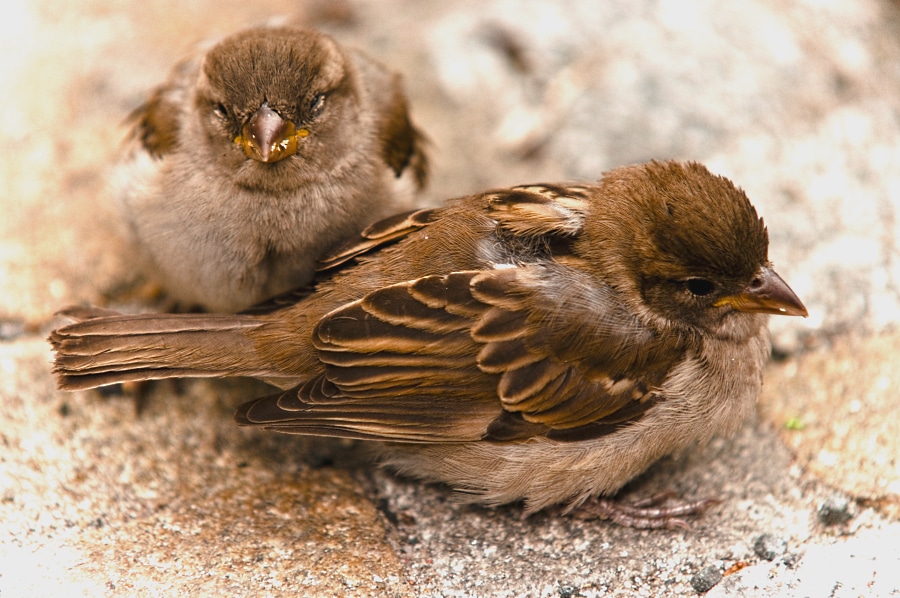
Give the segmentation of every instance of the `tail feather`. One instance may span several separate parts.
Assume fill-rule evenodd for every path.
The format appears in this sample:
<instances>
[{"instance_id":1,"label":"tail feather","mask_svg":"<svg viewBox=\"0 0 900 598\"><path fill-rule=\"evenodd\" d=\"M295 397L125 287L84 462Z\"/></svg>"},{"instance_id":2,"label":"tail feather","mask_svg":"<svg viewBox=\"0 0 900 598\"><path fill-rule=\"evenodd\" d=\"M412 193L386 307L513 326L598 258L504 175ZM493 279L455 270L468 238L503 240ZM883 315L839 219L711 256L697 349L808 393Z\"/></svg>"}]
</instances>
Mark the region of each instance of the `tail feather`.
<instances>
[{"instance_id":1,"label":"tail feather","mask_svg":"<svg viewBox=\"0 0 900 598\"><path fill-rule=\"evenodd\" d=\"M53 331L48 339L56 353L53 370L59 387L66 390L79 390L121 382L178 377L203 377L248 376L263 378L277 376L258 354L253 340L244 333L259 327L264 323L250 316L197 314L145 314L133 316L120 315L106 310L75 308L60 313L79 321Z\"/></svg>"}]
</instances>

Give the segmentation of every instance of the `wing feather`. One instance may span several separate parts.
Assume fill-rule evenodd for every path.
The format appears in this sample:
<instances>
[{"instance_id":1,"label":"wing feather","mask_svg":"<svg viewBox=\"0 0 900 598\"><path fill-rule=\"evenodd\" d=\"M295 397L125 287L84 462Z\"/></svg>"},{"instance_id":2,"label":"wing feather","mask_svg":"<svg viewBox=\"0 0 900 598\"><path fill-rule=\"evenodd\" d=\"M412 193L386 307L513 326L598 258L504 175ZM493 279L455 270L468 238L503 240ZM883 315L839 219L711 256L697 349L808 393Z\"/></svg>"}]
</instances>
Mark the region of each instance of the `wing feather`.
<instances>
[{"instance_id":1,"label":"wing feather","mask_svg":"<svg viewBox=\"0 0 900 598\"><path fill-rule=\"evenodd\" d=\"M572 249L571 240L580 233L590 196L586 188L539 185L484 194L489 215L497 224L496 243L511 243L510 255L523 256L509 267L425 276L380 288L325 315L314 328L313 343L325 370L295 389L242 406L237 421L295 433L314 433L402 442L460 442L481 438L496 442L520 442L539 435L565 442L602 436L632 424L662 399L657 392L679 356L688 350L687 339L673 349L672 337L663 342L630 313L614 289L593 277ZM425 209L372 225L359 239L323 260L323 269L332 268L409 235L432 222L436 213Z\"/></svg>"},{"instance_id":2,"label":"wing feather","mask_svg":"<svg viewBox=\"0 0 900 598\"><path fill-rule=\"evenodd\" d=\"M318 259L317 272L322 273L331 273L335 271L341 266L353 259L381 248L402 239L428 225L438 210L434 209L422 209L398 214L378 221L362 231L359 236L348 241L330 253Z\"/></svg>"},{"instance_id":3,"label":"wing feather","mask_svg":"<svg viewBox=\"0 0 900 598\"><path fill-rule=\"evenodd\" d=\"M548 322L536 316L526 283L541 275L527 268L461 272L443 276L430 276L382 288L325 316L316 327L313 340L326 371L304 384L273 398L259 399L267 405L243 407L238 421L299 433L315 433L403 442L458 442L478 438L514 443L539 434L562 441L608 434L641 417L658 399L652 390L662 379L634 380L613 367L590 366L559 359L562 349L553 347L555 336L543 329ZM586 325L584 334L596 333ZM606 324L601 330L616 330Z\"/></svg>"}]
</instances>

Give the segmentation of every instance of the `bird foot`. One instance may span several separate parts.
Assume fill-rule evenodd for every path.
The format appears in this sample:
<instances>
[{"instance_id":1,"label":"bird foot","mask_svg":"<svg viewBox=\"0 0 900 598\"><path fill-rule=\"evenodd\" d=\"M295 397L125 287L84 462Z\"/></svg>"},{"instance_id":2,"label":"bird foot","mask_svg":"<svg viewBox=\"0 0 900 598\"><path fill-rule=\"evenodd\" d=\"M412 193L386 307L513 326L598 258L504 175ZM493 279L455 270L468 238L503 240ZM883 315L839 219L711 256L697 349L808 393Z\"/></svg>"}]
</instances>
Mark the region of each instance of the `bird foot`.
<instances>
[{"instance_id":1,"label":"bird foot","mask_svg":"<svg viewBox=\"0 0 900 598\"><path fill-rule=\"evenodd\" d=\"M684 501L674 504L662 506L677 495L669 492L654 495L644 499L628 504L619 501L615 499L598 497L577 507L572 512L573 516L583 519L595 519L608 520L621 526L639 529L690 529L689 525L680 517L700 515L713 505L722 502L716 499L704 499L692 501Z\"/></svg>"}]
</instances>

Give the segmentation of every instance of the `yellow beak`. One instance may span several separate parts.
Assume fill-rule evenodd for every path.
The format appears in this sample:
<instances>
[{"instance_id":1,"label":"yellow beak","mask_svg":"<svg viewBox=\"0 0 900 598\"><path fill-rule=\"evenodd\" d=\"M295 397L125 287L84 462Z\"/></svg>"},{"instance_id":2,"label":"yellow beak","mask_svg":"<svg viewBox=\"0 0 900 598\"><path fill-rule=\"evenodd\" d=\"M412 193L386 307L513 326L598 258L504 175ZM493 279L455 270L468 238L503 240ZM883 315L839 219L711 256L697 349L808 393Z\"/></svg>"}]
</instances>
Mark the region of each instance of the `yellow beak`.
<instances>
[{"instance_id":1,"label":"yellow beak","mask_svg":"<svg viewBox=\"0 0 900 598\"><path fill-rule=\"evenodd\" d=\"M718 306L729 305L738 311L779 315L808 316L808 312L802 302L784 280L771 268L763 266L751 283L744 290L737 294L720 298L714 305Z\"/></svg>"},{"instance_id":2,"label":"yellow beak","mask_svg":"<svg viewBox=\"0 0 900 598\"><path fill-rule=\"evenodd\" d=\"M242 133L234 139L235 143L241 145L247 157L265 163L273 163L294 155L297 151L298 140L309 135L309 130L302 128L297 130L293 122L284 119L264 103L253 115L242 128Z\"/></svg>"}]
</instances>

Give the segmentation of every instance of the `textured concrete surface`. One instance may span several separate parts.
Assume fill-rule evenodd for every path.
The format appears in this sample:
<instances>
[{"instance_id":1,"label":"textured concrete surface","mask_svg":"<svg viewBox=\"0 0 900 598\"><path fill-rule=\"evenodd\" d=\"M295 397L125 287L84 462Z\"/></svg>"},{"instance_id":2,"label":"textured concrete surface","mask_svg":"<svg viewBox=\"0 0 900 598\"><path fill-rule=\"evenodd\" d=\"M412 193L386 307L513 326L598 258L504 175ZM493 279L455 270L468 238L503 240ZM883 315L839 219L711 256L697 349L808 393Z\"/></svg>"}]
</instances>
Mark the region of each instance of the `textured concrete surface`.
<instances>
[{"instance_id":1,"label":"textured concrete surface","mask_svg":"<svg viewBox=\"0 0 900 598\"><path fill-rule=\"evenodd\" d=\"M781 424L781 437L796 455L797 461L818 478L852 496L860 497L900 520L900 405L895 390L900 387L900 370L897 359L900 354L900 333L886 333L868 338L848 337L835 340L830 349L813 352L772 371L767 381L770 388L763 400L763 413L775 424Z\"/></svg>"},{"instance_id":2,"label":"textured concrete surface","mask_svg":"<svg viewBox=\"0 0 900 598\"><path fill-rule=\"evenodd\" d=\"M92 0L76 4L22 0L2 4L0 154L0 487L0 596L45 595L656 596L697 595L703 571L725 574L710 596L882 596L900 592L895 555L900 554L898 436L900 223L900 46L896 5L885 0L713 3L704 0L606 3L569 0L417 2L413 0L286 2ZM232 408L262 389L250 381L162 383L154 385L141 413L123 396L57 392L49 374L50 351L43 339L63 304L100 301L133 280L107 189L109 169L120 149L122 119L196 42L279 15L305 20L369 51L404 73L417 118L433 139L434 183L422 202L512 183L596 177L610 166L653 158L698 159L743 186L765 217L772 237L770 256L810 309L810 319L773 319L777 359L770 365L759 415L738 434L661 462L624 490L626 499L672 490L688 498L715 496L723 501L685 531L642 532L542 513L523 520L518 505L491 510L459 504L446 488L394 477L372 465L366 446L286 437L235 428Z\"/></svg>"}]
</instances>

